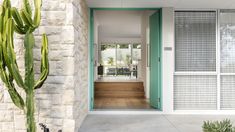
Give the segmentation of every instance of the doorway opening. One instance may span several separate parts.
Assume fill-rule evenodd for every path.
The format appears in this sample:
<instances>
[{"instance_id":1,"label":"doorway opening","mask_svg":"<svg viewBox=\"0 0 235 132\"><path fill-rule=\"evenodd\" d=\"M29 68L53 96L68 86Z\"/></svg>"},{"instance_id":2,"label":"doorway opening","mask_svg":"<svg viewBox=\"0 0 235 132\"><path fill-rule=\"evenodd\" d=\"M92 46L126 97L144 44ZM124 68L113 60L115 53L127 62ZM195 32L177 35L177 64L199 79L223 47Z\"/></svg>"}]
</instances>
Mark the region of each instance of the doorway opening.
<instances>
[{"instance_id":1,"label":"doorway opening","mask_svg":"<svg viewBox=\"0 0 235 132\"><path fill-rule=\"evenodd\" d=\"M161 57L161 9L119 10L91 9L91 26L90 24L91 31L90 38L91 36L90 49L90 81L91 79L90 88L90 96L91 110L150 110L161 109L161 62L159 61Z\"/></svg>"}]
</instances>

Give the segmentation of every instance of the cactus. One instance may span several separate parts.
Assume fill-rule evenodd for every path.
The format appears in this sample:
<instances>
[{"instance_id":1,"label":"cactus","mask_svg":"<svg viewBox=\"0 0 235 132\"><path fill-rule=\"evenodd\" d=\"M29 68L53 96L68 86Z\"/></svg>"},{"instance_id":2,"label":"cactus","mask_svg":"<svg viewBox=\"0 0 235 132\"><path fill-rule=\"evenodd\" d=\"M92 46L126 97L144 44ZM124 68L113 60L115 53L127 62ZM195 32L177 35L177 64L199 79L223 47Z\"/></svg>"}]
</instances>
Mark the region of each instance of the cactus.
<instances>
[{"instance_id":1,"label":"cactus","mask_svg":"<svg viewBox=\"0 0 235 132\"><path fill-rule=\"evenodd\" d=\"M15 105L26 113L27 123L26 121L27 132L35 132L36 128L34 116L34 90L40 88L43 84L47 77L49 73L48 48L48 41L47 37L44 33L42 37L41 58L41 73L38 81L35 81L34 76L34 70L33 49L35 42L33 32L37 29L40 24L41 14L41 4L42 4L41 0L34 0L34 14L33 16L30 4L28 0L23 0L23 8L19 11L15 7L11 7L11 0L4 0L2 5L0 7L0 76L2 81L7 89L12 100ZM14 34L15 32L19 34L24 35L25 61L25 73L24 80L21 75L17 64L15 51L14 50ZM26 99L24 100L15 88L16 83L26 94Z\"/></svg>"}]
</instances>

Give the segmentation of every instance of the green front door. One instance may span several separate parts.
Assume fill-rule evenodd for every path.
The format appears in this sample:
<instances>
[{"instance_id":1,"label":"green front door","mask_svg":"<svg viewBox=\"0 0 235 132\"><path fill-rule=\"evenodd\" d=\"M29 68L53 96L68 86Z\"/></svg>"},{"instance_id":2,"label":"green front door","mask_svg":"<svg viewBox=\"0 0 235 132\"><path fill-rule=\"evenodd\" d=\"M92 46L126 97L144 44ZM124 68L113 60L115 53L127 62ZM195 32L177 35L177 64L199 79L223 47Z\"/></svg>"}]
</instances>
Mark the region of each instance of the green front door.
<instances>
[{"instance_id":1,"label":"green front door","mask_svg":"<svg viewBox=\"0 0 235 132\"><path fill-rule=\"evenodd\" d=\"M150 18L150 40L150 105L155 108L161 110L161 60L162 62L161 55L161 15L161 10L158 10L158 11L151 15Z\"/></svg>"}]
</instances>

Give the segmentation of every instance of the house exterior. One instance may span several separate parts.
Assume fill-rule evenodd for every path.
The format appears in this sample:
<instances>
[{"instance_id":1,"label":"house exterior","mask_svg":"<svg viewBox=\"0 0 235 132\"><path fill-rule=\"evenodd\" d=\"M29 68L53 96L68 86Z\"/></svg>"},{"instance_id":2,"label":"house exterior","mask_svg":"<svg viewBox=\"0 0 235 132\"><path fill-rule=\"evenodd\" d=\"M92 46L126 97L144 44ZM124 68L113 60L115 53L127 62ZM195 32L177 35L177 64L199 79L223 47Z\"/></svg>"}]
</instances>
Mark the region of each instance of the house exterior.
<instances>
[{"instance_id":1,"label":"house exterior","mask_svg":"<svg viewBox=\"0 0 235 132\"><path fill-rule=\"evenodd\" d=\"M63 132L77 132L86 115L90 113L95 114L117 113L120 114L211 114L235 114L235 87L235 69L235 34L235 10L235 3L231 0L222 1L218 0L199 0L195 1L181 0L172 1L172 0L159 1L155 0L119 0L115 1L99 0L43 0L42 24L35 33L38 45L40 41L39 34L47 33L49 38L49 48L50 74L44 86L36 92L36 123L45 123L53 132L61 129ZM148 8L160 8L162 20L161 31L161 58L162 62L161 77L161 107L160 111L118 111L114 112L106 111L93 111L91 101L93 73L91 61L92 57L91 28L90 13L93 8L113 9ZM18 110L12 103L7 91L2 85L0 91L0 132L25 132L25 117L23 112ZM16 43L19 67L23 70L24 64L22 63L23 55L23 44L20 36L17 36ZM40 51L40 46L35 45L35 58L37 61ZM12 1L14 6L20 7L20 0Z\"/></svg>"}]
</instances>

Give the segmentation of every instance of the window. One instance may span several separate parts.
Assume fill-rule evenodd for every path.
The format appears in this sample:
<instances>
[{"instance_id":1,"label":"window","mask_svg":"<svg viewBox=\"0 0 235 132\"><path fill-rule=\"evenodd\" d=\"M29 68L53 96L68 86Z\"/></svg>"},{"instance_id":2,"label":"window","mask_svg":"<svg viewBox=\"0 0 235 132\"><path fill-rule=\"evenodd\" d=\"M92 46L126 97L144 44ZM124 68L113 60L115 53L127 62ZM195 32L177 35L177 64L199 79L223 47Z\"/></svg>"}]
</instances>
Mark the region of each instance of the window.
<instances>
[{"instance_id":1,"label":"window","mask_svg":"<svg viewBox=\"0 0 235 132\"><path fill-rule=\"evenodd\" d=\"M175 69L176 73L174 79L174 110L213 110L217 109L217 86L216 63L216 12L212 11L207 12L205 11L176 11L175 14ZM214 73L214 75L208 74L212 72Z\"/></svg>"},{"instance_id":2,"label":"window","mask_svg":"<svg viewBox=\"0 0 235 132\"><path fill-rule=\"evenodd\" d=\"M221 11L220 16L220 41L221 59L220 57L221 63L221 72L226 73L235 73L235 12L231 12Z\"/></svg>"},{"instance_id":3,"label":"window","mask_svg":"<svg viewBox=\"0 0 235 132\"><path fill-rule=\"evenodd\" d=\"M221 105L221 109L235 109L235 73L235 24L235 12L232 10L222 10L219 15L220 17L220 59L221 83L220 81L221 86L220 88L221 96L220 100Z\"/></svg>"},{"instance_id":4,"label":"window","mask_svg":"<svg viewBox=\"0 0 235 132\"><path fill-rule=\"evenodd\" d=\"M120 76L127 77L132 76L137 77L137 71L139 62L141 59L141 44L139 43L135 43L131 44L127 43L114 43L110 44L102 43L101 46L101 57L100 62L104 67L104 76Z\"/></svg>"},{"instance_id":5,"label":"window","mask_svg":"<svg viewBox=\"0 0 235 132\"><path fill-rule=\"evenodd\" d=\"M176 65L175 70L180 72L183 71L194 71L198 72L205 71L215 71L216 69L216 13L214 12L194 12L179 11L175 12L175 35L176 61Z\"/></svg>"}]
</instances>

